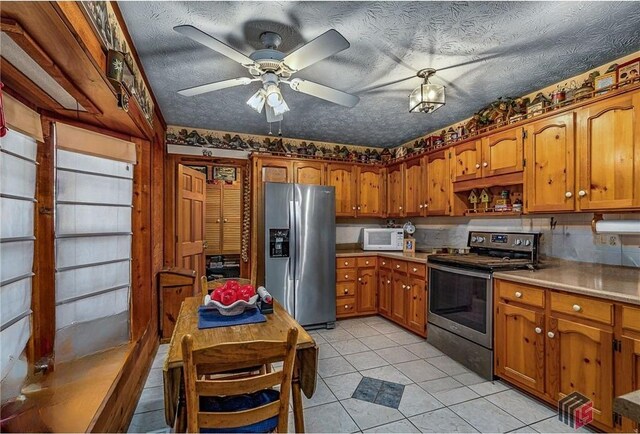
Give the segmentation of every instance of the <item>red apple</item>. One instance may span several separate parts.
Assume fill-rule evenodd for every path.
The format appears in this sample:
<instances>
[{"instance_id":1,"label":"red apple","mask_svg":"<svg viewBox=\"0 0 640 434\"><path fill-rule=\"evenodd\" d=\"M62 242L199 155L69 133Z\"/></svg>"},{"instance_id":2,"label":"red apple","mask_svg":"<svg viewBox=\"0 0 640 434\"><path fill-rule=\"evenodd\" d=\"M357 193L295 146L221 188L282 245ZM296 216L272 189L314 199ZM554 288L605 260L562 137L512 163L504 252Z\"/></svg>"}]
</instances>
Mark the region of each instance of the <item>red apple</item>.
<instances>
[{"instance_id":1,"label":"red apple","mask_svg":"<svg viewBox=\"0 0 640 434\"><path fill-rule=\"evenodd\" d=\"M216 288L211 294L211 296L212 300L216 301L221 302L221 296L224 290L223 290L221 286L220 288Z\"/></svg>"},{"instance_id":2,"label":"red apple","mask_svg":"<svg viewBox=\"0 0 640 434\"><path fill-rule=\"evenodd\" d=\"M231 289L226 289L222 292L221 297L221 303L226 306L230 305L235 302L237 301L237 296L235 291Z\"/></svg>"},{"instance_id":3,"label":"red apple","mask_svg":"<svg viewBox=\"0 0 640 434\"><path fill-rule=\"evenodd\" d=\"M225 284L226 289L231 289L235 291L237 291L240 287L240 285L238 281L236 280L229 280L231 281L227 281Z\"/></svg>"},{"instance_id":4,"label":"red apple","mask_svg":"<svg viewBox=\"0 0 640 434\"><path fill-rule=\"evenodd\" d=\"M237 291L238 299L242 299L248 302L255 292L254 291L252 287L246 287L251 285L246 285L242 287Z\"/></svg>"},{"instance_id":5,"label":"red apple","mask_svg":"<svg viewBox=\"0 0 640 434\"><path fill-rule=\"evenodd\" d=\"M240 291L246 291L249 295L251 298L254 294L255 296L255 290L252 284L245 284L240 287Z\"/></svg>"}]
</instances>

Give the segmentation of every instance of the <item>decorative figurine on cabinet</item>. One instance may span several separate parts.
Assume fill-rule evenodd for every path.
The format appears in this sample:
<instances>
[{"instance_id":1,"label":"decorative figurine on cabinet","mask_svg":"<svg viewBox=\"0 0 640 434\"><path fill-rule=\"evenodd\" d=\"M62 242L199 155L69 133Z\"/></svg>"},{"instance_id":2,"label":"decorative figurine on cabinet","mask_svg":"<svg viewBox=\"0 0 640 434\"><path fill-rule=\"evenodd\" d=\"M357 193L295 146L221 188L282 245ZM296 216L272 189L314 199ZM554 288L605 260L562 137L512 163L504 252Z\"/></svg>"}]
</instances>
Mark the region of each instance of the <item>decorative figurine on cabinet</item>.
<instances>
[{"instance_id":1,"label":"decorative figurine on cabinet","mask_svg":"<svg viewBox=\"0 0 640 434\"><path fill-rule=\"evenodd\" d=\"M485 187L481 192L480 197L480 202L484 204L484 210L488 212L489 205L491 201L491 196L489 192Z\"/></svg>"},{"instance_id":2,"label":"decorative figurine on cabinet","mask_svg":"<svg viewBox=\"0 0 640 434\"><path fill-rule=\"evenodd\" d=\"M470 193L468 199L469 203L472 204L473 208L473 212L477 212L477 204L479 203L480 199L478 195L477 190L473 189Z\"/></svg>"}]
</instances>

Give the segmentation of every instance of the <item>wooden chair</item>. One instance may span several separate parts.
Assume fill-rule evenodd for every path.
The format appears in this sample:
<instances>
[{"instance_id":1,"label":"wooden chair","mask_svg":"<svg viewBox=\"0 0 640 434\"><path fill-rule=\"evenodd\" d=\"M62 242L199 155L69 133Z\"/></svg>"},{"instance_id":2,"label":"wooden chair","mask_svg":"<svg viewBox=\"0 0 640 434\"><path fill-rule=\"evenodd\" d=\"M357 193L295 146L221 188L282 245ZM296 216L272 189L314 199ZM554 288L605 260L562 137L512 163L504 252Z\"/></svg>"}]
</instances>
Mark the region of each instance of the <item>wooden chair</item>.
<instances>
[{"instance_id":1,"label":"wooden chair","mask_svg":"<svg viewBox=\"0 0 640 434\"><path fill-rule=\"evenodd\" d=\"M298 332L295 327L288 331L286 341L257 341L241 343L227 343L193 351L193 336L185 335L182 340L182 348L184 364L185 389L188 432L199 432L203 428L210 432L229 432L235 428L237 432L254 431L260 423L268 431L277 427L279 433L287 432L289 403ZM200 404L207 403L208 407L217 405L225 400L240 398L244 395L258 394L275 396L273 386L280 386L278 398L257 407L232 411L222 408L222 411L203 411ZM253 376L210 378L209 374L218 374L259 365L269 365L279 361L284 361L282 371L263 373ZM209 397L213 404L208 405L205 397Z\"/></svg>"},{"instance_id":2,"label":"wooden chair","mask_svg":"<svg viewBox=\"0 0 640 434\"><path fill-rule=\"evenodd\" d=\"M202 294L203 297L207 295L208 295L208 282L206 274L200 277L200 282Z\"/></svg>"}]
</instances>

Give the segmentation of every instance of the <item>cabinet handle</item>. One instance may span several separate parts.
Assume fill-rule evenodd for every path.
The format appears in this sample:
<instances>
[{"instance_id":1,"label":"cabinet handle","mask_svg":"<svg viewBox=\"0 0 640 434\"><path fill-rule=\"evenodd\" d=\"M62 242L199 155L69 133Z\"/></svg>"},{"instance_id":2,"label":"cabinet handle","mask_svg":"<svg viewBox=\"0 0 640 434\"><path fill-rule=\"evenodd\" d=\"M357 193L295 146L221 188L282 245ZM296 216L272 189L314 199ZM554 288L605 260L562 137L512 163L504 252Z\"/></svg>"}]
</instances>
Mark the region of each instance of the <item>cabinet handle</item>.
<instances>
[{"instance_id":1,"label":"cabinet handle","mask_svg":"<svg viewBox=\"0 0 640 434\"><path fill-rule=\"evenodd\" d=\"M412 270L414 271L412 272L417 272L417 268L414 267Z\"/></svg>"},{"instance_id":2,"label":"cabinet handle","mask_svg":"<svg viewBox=\"0 0 640 434\"><path fill-rule=\"evenodd\" d=\"M390 284L392 282L389 280L387 280L387 284Z\"/></svg>"},{"instance_id":3,"label":"cabinet handle","mask_svg":"<svg viewBox=\"0 0 640 434\"><path fill-rule=\"evenodd\" d=\"M550 338L554 338L555 336L556 335L552 332L550 330L547 334L548 337Z\"/></svg>"},{"instance_id":4,"label":"cabinet handle","mask_svg":"<svg viewBox=\"0 0 640 434\"><path fill-rule=\"evenodd\" d=\"M365 265L369 265L369 261L365 261Z\"/></svg>"},{"instance_id":5,"label":"cabinet handle","mask_svg":"<svg viewBox=\"0 0 640 434\"><path fill-rule=\"evenodd\" d=\"M534 330L536 334L540 334L542 333L542 329L540 327L536 327Z\"/></svg>"},{"instance_id":6,"label":"cabinet handle","mask_svg":"<svg viewBox=\"0 0 640 434\"><path fill-rule=\"evenodd\" d=\"M488 163L487 162L483 162L483 167L486 167L484 168L488 167Z\"/></svg>"},{"instance_id":7,"label":"cabinet handle","mask_svg":"<svg viewBox=\"0 0 640 434\"><path fill-rule=\"evenodd\" d=\"M354 206L353 205L352 210L356 210L356 206Z\"/></svg>"},{"instance_id":8,"label":"cabinet handle","mask_svg":"<svg viewBox=\"0 0 640 434\"><path fill-rule=\"evenodd\" d=\"M578 193L579 196L582 197L586 196L586 194L587 194L585 190L580 190Z\"/></svg>"},{"instance_id":9,"label":"cabinet handle","mask_svg":"<svg viewBox=\"0 0 640 434\"><path fill-rule=\"evenodd\" d=\"M399 210L402 210L404 208L401 206L399 206Z\"/></svg>"},{"instance_id":10,"label":"cabinet handle","mask_svg":"<svg viewBox=\"0 0 640 434\"><path fill-rule=\"evenodd\" d=\"M399 269L400 267L399 263L398 265L397 263L396 268Z\"/></svg>"},{"instance_id":11,"label":"cabinet handle","mask_svg":"<svg viewBox=\"0 0 640 434\"><path fill-rule=\"evenodd\" d=\"M402 287L404 289L406 289L406 285L403 284Z\"/></svg>"},{"instance_id":12,"label":"cabinet handle","mask_svg":"<svg viewBox=\"0 0 640 434\"><path fill-rule=\"evenodd\" d=\"M361 207L359 206L358 205L357 210L361 210Z\"/></svg>"},{"instance_id":13,"label":"cabinet handle","mask_svg":"<svg viewBox=\"0 0 640 434\"><path fill-rule=\"evenodd\" d=\"M228 222L228 219L225 218L223 221L224 223Z\"/></svg>"},{"instance_id":14,"label":"cabinet handle","mask_svg":"<svg viewBox=\"0 0 640 434\"><path fill-rule=\"evenodd\" d=\"M345 279L348 279L349 277L349 275L345 274Z\"/></svg>"},{"instance_id":15,"label":"cabinet handle","mask_svg":"<svg viewBox=\"0 0 640 434\"><path fill-rule=\"evenodd\" d=\"M516 294L514 294L516 298L522 298L522 293L518 291L516 292L514 293Z\"/></svg>"},{"instance_id":16,"label":"cabinet handle","mask_svg":"<svg viewBox=\"0 0 640 434\"><path fill-rule=\"evenodd\" d=\"M386 262L384 261L383 260L382 265L386 265Z\"/></svg>"},{"instance_id":17,"label":"cabinet handle","mask_svg":"<svg viewBox=\"0 0 640 434\"><path fill-rule=\"evenodd\" d=\"M565 193L565 197L567 198L571 198L573 196L572 192L568 191Z\"/></svg>"},{"instance_id":18,"label":"cabinet handle","mask_svg":"<svg viewBox=\"0 0 640 434\"><path fill-rule=\"evenodd\" d=\"M476 169L479 169L481 166L478 162L475 166Z\"/></svg>"},{"instance_id":19,"label":"cabinet handle","mask_svg":"<svg viewBox=\"0 0 640 434\"><path fill-rule=\"evenodd\" d=\"M345 305L344 308L347 309L350 307L347 305Z\"/></svg>"},{"instance_id":20,"label":"cabinet handle","mask_svg":"<svg viewBox=\"0 0 640 434\"><path fill-rule=\"evenodd\" d=\"M424 207L427 208L428 207L428 203L425 203Z\"/></svg>"},{"instance_id":21,"label":"cabinet handle","mask_svg":"<svg viewBox=\"0 0 640 434\"><path fill-rule=\"evenodd\" d=\"M348 288L345 288L344 291L345 294L348 294L349 291Z\"/></svg>"},{"instance_id":22,"label":"cabinet handle","mask_svg":"<svg viewBox=\"0 0 640 434\"><path fill-rule=\"evenodd\" d=\"M216 221L218 224L220 221L219 217Z\"/></svg>"},{"instance_id":23,"label":"cabinet handle","mask_svg":"<svg viewBox=\"0 0 640 434\"><path fill-rule=\"evenodd\" d=\"M344 264L346 266L350 263L347 261L345 261Z\"/></svg>"},{"instance_id":24,"label":"cabinet handle","mask_svg":"<svg viewBox=\"0 0 640 434\"><path fill-rule=\"evenodd\" d=\"M362 280L362 278L358 278L358 281L361 282Z\"/></svg>"},{"instance_id":25,"label":"cabinet handle","mask_svg":"<svg viewBox=\"0 0 640 434\"><path fill-rule=\"evenodd\" d=\"M572 309L576 312L580 312L582 311L582 307L579 305L578 304L574 304L572 307Z\"/></svg>"},{"instance_id":26,"label":"cabinet handle","mask_svg":"<svg viewBox=\"0 0 640 434\"><path fill-rule=\"evenodd\" d=\"M425 205L421 204L419 206L420 209L424 208L424 206Z\"/></svg>"}]
</instances>

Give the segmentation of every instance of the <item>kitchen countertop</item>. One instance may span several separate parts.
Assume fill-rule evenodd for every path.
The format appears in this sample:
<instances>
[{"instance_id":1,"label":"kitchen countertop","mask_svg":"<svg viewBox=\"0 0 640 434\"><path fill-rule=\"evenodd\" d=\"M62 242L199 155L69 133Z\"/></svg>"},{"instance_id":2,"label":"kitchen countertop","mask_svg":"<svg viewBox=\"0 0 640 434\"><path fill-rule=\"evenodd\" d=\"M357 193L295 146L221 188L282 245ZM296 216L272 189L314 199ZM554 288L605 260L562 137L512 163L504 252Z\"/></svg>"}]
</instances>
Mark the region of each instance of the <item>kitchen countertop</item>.
<instances>
[{"instance_id":1,"label":"kitchen countertop","mask_svg":"<svg viewBox=\"0 0 640 434\"><path fill-rule=\"evenodd\" d=\"M494 278L581 294L640 305L640 269L632 267L626 267L600 264L569 261L552 258L541 262L541 267L536 270L522 270L494 272Z\"/></svg>"},{"instance_id":2,"label":"kitchen countertop","mask_svg":"<svg viewBox=\"0 0 640 434\"><path fill-rule=\"evenodd\" d=\"M420 252L412 253L405 253L401 251L364 251L361 249L336 249L336 257L369 257L373 256L404 260L426 264L427 258L431 253L424 253Z\"/></svg>"},{"instance_id":3,"label":"kitchen countertop","mask_svg":"<svg viewBox=\"0 0 640 434\"><path fill-rule=\"evenodd\" d=\"M614 398L614 406L613 410L618 413L630 419L635 421L640 422L640 390L639 390Z\"/></svg>"}]
</instances>

